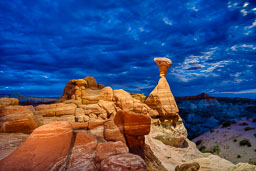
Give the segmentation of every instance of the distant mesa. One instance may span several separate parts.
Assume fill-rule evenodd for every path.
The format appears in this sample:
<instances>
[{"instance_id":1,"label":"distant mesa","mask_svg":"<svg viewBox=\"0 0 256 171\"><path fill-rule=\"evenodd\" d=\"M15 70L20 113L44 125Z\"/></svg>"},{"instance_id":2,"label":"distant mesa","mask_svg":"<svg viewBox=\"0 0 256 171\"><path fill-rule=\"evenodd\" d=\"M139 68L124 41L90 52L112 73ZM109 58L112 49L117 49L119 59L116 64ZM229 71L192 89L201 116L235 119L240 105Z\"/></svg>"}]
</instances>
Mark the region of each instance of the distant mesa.
<instances>
[{"instance_id":1,"label":"distant mesa","mask_svg":"<svg viewBox=\"0 0 256 171\"><path fill-rule=\"evenodd\" d=\"M200 94L195 96L191 96L177 97L178 99L189 100L196 100L211 99L216 99L216 98L209 95L203 92L203 93Z\"/></svg>"}]
</instances>

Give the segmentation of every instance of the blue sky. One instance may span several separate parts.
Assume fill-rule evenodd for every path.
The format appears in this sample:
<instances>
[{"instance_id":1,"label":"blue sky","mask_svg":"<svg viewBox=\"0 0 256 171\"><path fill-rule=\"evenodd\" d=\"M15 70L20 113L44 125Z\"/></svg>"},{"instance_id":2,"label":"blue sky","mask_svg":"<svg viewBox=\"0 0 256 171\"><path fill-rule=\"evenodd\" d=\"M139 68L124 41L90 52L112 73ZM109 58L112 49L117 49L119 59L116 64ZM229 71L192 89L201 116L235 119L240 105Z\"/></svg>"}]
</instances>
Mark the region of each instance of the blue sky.
<instances>
[{"instance_id":1,"label":"blue sky","mask_svg":"<svg viewBox=\"0 0 256 171\"><path fill-rule=\"evenodd\" d=\"M148 95L156 85L159 78L159 71L152 58L159 56L165 56L172 59L173 65L169 70L167 77L174 96L196 95L205 92L215 96L242 97L256 98L256 5L255 1L195 0L191 1L153 0L138 1L132 0L110 0L106 1L96 0L91 1L85 0L76 1L66 0L57 1L47 0L16 0L14 1L0 1L0 94L19 92L25 95L48 96L61 96L66 82L72 79L83 78L89 75L95 77L98 82L116 89L124 89L130 92L144 93Z\"/></svg>"}]
</instances>

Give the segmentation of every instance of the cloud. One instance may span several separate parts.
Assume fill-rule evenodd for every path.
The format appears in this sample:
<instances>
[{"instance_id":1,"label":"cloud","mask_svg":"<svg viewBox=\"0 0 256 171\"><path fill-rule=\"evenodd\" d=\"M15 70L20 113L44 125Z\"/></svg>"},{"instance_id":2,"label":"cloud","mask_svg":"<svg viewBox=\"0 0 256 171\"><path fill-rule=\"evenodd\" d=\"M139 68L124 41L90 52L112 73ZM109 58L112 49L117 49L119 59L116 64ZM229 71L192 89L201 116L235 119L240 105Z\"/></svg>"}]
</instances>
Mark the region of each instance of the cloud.
<instances>
[{"instance_id":1,"label":"cloud","mask_svg":"<svg viewBox=\"0 0 256 171\"><path fill-rule=\"evenodd\" d=\"M256 19L255 4L250 2L210 0L206 3L202 0L190 1L161 1L149 0L138 2L133 0L127 1L116 1L112 0L103 3L99 0L89 1L78 0L74 2L69 0L57 1L44 1L40 0L36 2L30 1L0 2L0 86L0 93L9 93L13 91L18 91L28 94L33 93L39 95L61 95L66 82L71 79L82 78L88 75L95 76L98 82L116 88L122 88L129 91L142 92L146 94L150 93L159 80L159 71L152 58L159 56L166 56L172 59L174 65L170 68L167 78L171 83L172 92L176 95L193 95L207 89L224 90L231 86L232 90L247 89L252 89L251 85L255 85L255 65L255 23ZM246 72L235 79L235 73L243 73L244 69ZM226 81L226 85L221 83Z\"/></svg>"}]
</instances>

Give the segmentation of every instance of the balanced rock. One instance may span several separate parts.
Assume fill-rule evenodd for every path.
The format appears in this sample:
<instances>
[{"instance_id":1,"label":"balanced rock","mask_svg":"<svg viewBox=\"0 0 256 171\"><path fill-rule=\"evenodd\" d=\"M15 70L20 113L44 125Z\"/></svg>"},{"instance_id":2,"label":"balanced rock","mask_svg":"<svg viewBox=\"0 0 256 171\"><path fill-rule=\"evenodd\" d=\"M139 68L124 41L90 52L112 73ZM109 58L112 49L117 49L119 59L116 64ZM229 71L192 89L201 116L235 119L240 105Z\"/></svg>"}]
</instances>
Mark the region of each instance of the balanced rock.
<instances>
[{"instance_id":1,"label":"balanced rock","mask_svg":"<svg viewBox=\"0 0 256 171\"><path fill-rule=\"evenodd\" d=\"M154 58L155 61L159 67L160 71L160 79L157 86L154 89L146 100L145 103L151 108L157 111L159 115L151 115L151 117L159 118L161 122L162 128L163 126L167 135L168 136L164 136L168 141L169 145L175 146L177 147L181 147L185 141L187 137L187 133L186 129L183 124L181 117L179 115L179 110L177 106L176 102L170 89L170 87L165 77L166 77L167 70L171 65L172 63L170 59L166 58Z\"/></svg>"},{"instance_id":2,"label":"balanced rock","mask_svg":"<svg viewBox=\"0 0 256 171\"><path fill-rule=\"evenodd\" d=\"M0 110L0 132L9 133L30 133L36 128L40 125L39 124L35 117L33 112L31 111L33 107L31 106L21 106L15 105L17 106L6 106L1 109Z\"/></svg>"},{"instance_id":3,"label":"balanced rock","mask_svg":"<svg viewBox=\"0 0 256 171\"><path fill-rule=\"evenodd\" d=\"M67 122L57 122L45 125L44 125L34 130L32 134L28 137L24 143L11 154L2 160L0 162L0 171L23 170L35 170L39 171L52 170L59 170L63 169L65 160L68 154L72 135L72 129L71 125Z\"/></svg>"},{"instance_id":4,"label":"balanced rock","mask_svg":"<svg viewBox=\"0 0 256 171\"><path fill-rule=\"evenodd\" d=\"M158 66L160 71L160 77L166 77L168 68L172 66L172 61L170 59L163 57L156 57L158 58L154 58L154 60Z\"/></svg>"}]
</instances>

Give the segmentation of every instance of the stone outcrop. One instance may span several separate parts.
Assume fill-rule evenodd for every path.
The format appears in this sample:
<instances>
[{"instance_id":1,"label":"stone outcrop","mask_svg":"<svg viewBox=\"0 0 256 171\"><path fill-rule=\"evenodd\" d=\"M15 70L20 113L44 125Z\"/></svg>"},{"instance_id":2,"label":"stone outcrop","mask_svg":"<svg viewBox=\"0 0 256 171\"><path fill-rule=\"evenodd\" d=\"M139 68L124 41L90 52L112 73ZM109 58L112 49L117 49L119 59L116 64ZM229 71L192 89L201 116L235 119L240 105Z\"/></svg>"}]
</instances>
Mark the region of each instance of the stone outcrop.
<instances>
[{"instance_id":1,"label":"stone outcrop","mask_svg":"<svg viewBox=\"0 0 256 171\"><path fill-rule=\"evenodd\" d=\"M71 125L67 122L57 122L46 125L44 125L34 130L33 132L22 145L6 158L0 161L0 171L19 170L36 170L40 171L47 170L57 170L63 167L64 163L69 151L69 148L72 136L72 129Z\"/></svg>"},{"instance_id":2,"label":"stone outcrop","mask_svg":"<svg viewBox=\"0 0 256 171\"><path fill-rule=\"evenodd\" d=\"M143 153L145 141L144 135L145 135L149 134L150 130L151 119L148 116L134 113L125 111L119 111L116 115L114 119L114 121L117 126L122 134L125 136L129 150L132 153L137 154L144 158L144 153Z\"/></svg>"},{"instance_id":3,"label":"stone outcrop","mask_svg":"<svg viewBox=\"0 0 256 171\"><path fill-rule=\"evenodd\" d=\"M17 105L19 104L19 100L16 98L0 98L0 109L4 107L4 106Z\"/></svg>"},{"instance_id":4,"label":"stone outcrop","mask_svg":"<svg viewBox=\"0 0 256 171\"><path fill-rule=\"evenodd\" d=\"M178 108L172 93L170 89L170 87L165 77L161 77L159 81L157 86L155 88L150 94L148 98L147 98L145 102L149 107L158 111L160 117L164 119L167 118L172 118L177 122L179 118L178 112L179 112Z\"/></svg>"},{"instance_id":5,"label":"stone outcrop","mask_svg":"<svg viewBox=\"0 0 256 171\"><path fill-rule=\"evenodd\" d=\"M1 109L0 110L0 132L9 133L30 133L36 128L40 125L39 124L34 115L32 106L20 106L16 105L14 106L6 106Z\"/></svg>"},{"instance_id":6,"label":"stone outcrop","mask_svg":"<svg viewBox=\"0 0 256 171\"><path fill-rule=\"evenodd\" d=\"M84 170L84 169L92 171L97 170L96 165L95 159L96 155L96 148L98 143L96 137L91 134L89 134L86 132L78 132L76 136L75 142L74 145L69 163L68 170L71 171Z\"/></svg>"},{"instance_id":7,"label":"stone outcrop","mask_svg":"<svg viewBox=\"0 0 256 171\"><path fill-rule=\"evenodd\" d=\"M120 169L125 170L145 170L145 163L140 156L129 153L127 145L119 140L115 142L106 140L90 133L90 131L80 130L73 130L72 125L67 122L56 122L54 123L46 124L34 130L33 132L26 140L23 144L7 157L0 161L0 171L19 170L36 170L40 171L47 170L66 170L70 171L83 170L88 170L92 171L99 170L116 170Z\"/></svg>"},{"instance_id":8,"label":"stone outcrop","mask_svg":"<svg viewBox=\"0 0 256 171\"><path fill-rule=\"evenodd\" d=\"M164 135L160 135L162 136L161 138L166 140L166 141L170 145L180 147L178 146L183 146L184 141L187 137L187 132L184 126L181 118L179 115L179 110L177 106L176 102L170 89L170 87L165 77L166 77L167 69L171 66L172 62L171 63L170 59L164 58L157 58L153 59L155 60L160 69L160 75L161 77L158 83L158 84L148 97L145 102L149 107L157 111L159 115L150 116L154 118L159 118L161 122L161 126L166 130Z\"/></svg>"},{"instance_id":9,"label":"stone outcrop","mask_svg":"<svg viewBox=\"0 0 256 171\"><path fill-rule=\"evenodd\" d=\"M106 171L113 170L111 171L127 170L146 171L146 165L143 159L142 160L139 156L128 153L124 154L122 154L111 156L101 162L101 169L102 171Z\"/></svg>"},{"instance_id":10,"label":"stone outcrop","mask_svg":"<svg viewBox=\"0 0 256 171\"><path fill-rule=\"evenodd\" d=\"M142 102L143 104L145 102L146 98L147 97L143 94L145 93L138 94L140 93L131 93L131 96L136 99Z\"/></svg>"}]
</instances>

